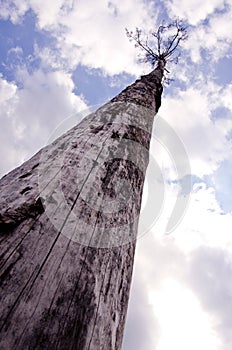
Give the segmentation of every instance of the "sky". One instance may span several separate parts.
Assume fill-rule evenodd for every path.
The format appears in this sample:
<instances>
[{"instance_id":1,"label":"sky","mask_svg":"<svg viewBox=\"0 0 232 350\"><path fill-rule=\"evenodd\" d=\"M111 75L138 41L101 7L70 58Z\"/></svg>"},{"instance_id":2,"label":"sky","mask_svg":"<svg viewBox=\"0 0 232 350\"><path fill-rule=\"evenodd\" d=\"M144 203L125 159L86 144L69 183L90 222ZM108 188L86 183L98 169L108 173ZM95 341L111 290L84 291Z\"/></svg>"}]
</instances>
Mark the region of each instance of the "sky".
<instances>
[{"instance_id":1,"label":"sky","mask_svg":"<svg viewBox=\"0 0 232 350\"><path fill-rule=\"evenodd\" d=\"M51 1L33 0L0 0L0 176L5 174L29 158L46 144L53 131L70 116L78 116L92 106L103 104L141 75L150 71L150 66L137 62L138 53L125 34L125 26L131 31L138 27L148 31L156 28L162 20L169 21L177 17L183 19L188 27L188 40L183 43L182 52L178 65L168 66L173 82L164 88L162 104L157 117L162 123L154 124L151 147L151 156L162 175L165 200L161 203L159 212L146 232L138 239L131 292L123 346L123 350L191 350L195 349L228 350L232 349L232 286L230 279L232 272L232 239L230 229L232 225L232 159L231 155L232 145L232 4L230 0L166 0L162 1L140 0L109 1L103 0L55 0ZM146 215L147 202L150 197L155 198L155 189L159 180L151 161L145 185L142 215ZM170 233L166 232L167 224L178 197L185 198L181 219ZM172 133L175 140L180 140L185 157L183 161L176 142L168 140ZM181 167L187 162L190 167Z\"/></svg>"}]
</instances>

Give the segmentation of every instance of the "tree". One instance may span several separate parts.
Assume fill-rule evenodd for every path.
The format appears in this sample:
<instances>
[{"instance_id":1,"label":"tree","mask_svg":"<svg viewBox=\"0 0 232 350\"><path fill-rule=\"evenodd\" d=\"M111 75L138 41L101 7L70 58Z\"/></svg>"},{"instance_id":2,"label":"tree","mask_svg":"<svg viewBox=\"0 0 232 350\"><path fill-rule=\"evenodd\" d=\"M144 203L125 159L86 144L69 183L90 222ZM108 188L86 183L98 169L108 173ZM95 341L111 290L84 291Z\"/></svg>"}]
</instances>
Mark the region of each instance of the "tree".
<instances>
[{"instance_id":1,"label":"tree","mask_svg":"<svg viewBox=\"0 0 232 350\"><path fill-rule=\"evenodd\" d=\"M145 52L145 58L155 66L151 73L143 76L113 99L88 116L79 124L40 151L26 162L2 178L0 182L1 197L0 202L0 235L1 248L0 281L1 294L0 313L0 349L76 349L85 350L108 349L117 350L121 347L131 279L143 185L146 169L149 159L149 148L153 119L161 104L162 84L166 62L172 57L184 36L179 35L185 31L176 23L176 34L164 40L163 31L171 27L160 26L156 34L151 33L157 40L158 47L156 51L150 49L148 40L144 44L141 39L141 32L137 29L135 37L129 34Z\"/></svg>"},{"instance_id":2,"label":"tree","mask_svg":"<svg viewBox=\"0 0 232 350\"><path fill-rule=\"evenodd\" d=\"M143 55L141 61L150 63L153 68L156 64L165 67L166 63L170 61L177 63L180 55L180 42L186 40L187 36L187 29L183 22L179 20L176 20L168 24L163 23L159 27L157 31L153 31L148 34L143 33L141 29L137 28L136 29L135 33L126 29L126 33L129 39L136 42L135 46L141 49ZM164 69L168 72L166 68Z\"/></svg>"}]
</instances>

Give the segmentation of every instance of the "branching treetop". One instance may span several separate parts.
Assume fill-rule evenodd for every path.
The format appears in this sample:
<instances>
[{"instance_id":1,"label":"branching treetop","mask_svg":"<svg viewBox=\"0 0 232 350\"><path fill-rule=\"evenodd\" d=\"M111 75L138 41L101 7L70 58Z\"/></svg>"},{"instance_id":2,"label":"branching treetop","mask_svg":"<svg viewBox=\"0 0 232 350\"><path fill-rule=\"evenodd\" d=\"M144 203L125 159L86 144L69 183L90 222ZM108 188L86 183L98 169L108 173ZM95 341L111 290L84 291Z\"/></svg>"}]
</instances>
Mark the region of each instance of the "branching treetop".
<instances>
[{"instance_id":1,"label":"branching treetop","mask_svg":"<svg viewBox=\"0 0 232 350\"><path fill-rule=\"evenodd\" d=\"M162 61L165 66L167 61L173 61L177 63L180 54L179 49L179 43L187 38L187 32L186 28L180 20L176 20L171 23L167 25L163 24L159 26L157 31L152 31L150 34L146 35L139 29L137 27L135 33L126 29L126 33L129 39L136 42L135 46L140 48L143 52L142 62L148 62L154 67L158 62Z\"/></svg>"}]
</instances>

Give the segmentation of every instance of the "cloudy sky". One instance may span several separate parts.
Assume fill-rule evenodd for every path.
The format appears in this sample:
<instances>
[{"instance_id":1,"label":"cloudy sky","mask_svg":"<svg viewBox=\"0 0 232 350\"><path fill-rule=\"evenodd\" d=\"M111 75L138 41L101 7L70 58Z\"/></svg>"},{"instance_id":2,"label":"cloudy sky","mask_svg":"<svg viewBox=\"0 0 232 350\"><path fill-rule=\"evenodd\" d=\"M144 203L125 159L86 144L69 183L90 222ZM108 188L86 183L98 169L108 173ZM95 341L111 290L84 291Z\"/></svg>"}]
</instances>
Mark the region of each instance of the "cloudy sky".
<instances>
[{"instance_id":1,"label":"cloudy sky","mask_svg":"<svg viewBox=\"0 0 232 350\"><path fill-rule=\"evenodd\" d=\"M230 0L154 0L111 0L54 0L50 1L34 0L0 0L0 172L2 176L26 160L45 144L56 127L70 116L77 114L91 106L104 103L141 75L149 72L150 67L136 62L137 52L125 35L125 27L132 29L138 27L148 30L155 28L163 19L183 18L188 26L188 39L183 46L179 65L170 67L170 77L175 79L164 91L159 117L165 123L154 129L151 147L151 154L164 178L165 200L160 209L160 215L147 233L138 240L130 303L123 346L123 350L191 350L195 349L228 350L232 349L232 285L230 281L232 273L232 239L230 230L232 226L232 159L231 155L232 143L232 4ZM181 221L171 233L164 233L176 199L184 194L189 201ZM176 137L184 146L191 170L178 172L181 165L181 159L176 142L168 146L162 133L162 125L168 126L168 137L172 129ZM143 206L145 208L147 198L152 195L151 179L156 177L151 168L146 182ZM191 179L191 192L187 185Z\"/></svg>"}]
</instances>

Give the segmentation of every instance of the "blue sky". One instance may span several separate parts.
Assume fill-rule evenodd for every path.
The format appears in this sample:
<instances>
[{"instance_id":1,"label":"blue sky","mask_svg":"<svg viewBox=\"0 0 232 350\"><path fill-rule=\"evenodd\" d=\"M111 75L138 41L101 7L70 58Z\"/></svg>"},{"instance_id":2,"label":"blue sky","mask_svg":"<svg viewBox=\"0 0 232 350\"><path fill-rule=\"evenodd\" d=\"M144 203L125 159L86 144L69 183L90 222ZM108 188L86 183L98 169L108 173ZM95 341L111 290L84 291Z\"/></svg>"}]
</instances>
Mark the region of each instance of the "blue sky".
<instances>
[{"instance_id":1,"label":"blue sky","mask_svg":"<svg viewBox=\"0 0 232 350\"><path fill-rule=\"evenodd\" d=\"M191 167L191 174L182 172L183 178L178 180L175 163L181 162L176 145L172 145L170 157L160 139L163 130L154 130L150 155L155 159L164 178L165 200L160 216L149 232L138 241L132 289L123 350L146 350L193 349L230 350L232 343L232 319L230 309L232 302L232 288L229 282L232 268L232 239L231 235L232 217L231 185L232 161L232 72L232 5L230 0L159 0L86 1L55 0L48 2L40 0L0 0L0 172L2 176L26 160L45 144L57 126L69 117L91 106L106 102L142 74L149 72L150 67L137 61L137 51L125 36L125 27L133 30L136 26L148 31L156 27L161 19L183 18L188 26L188 39L183 46L179 65L167 67L175 81L165 88L159 115L174 131L185 147ZM182 220L172 234L164 235L165 227L175 202L180 184L184 185L191 175L192 187L188 207ZM147 179L145 189L150 187Z\"/></svg>"}]
</instances>

